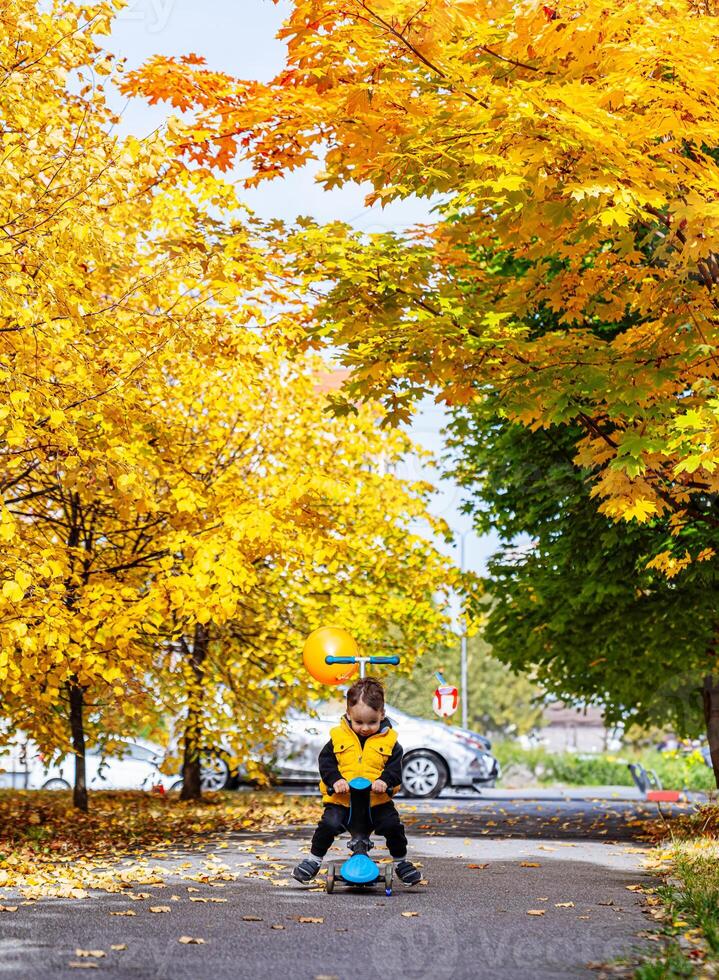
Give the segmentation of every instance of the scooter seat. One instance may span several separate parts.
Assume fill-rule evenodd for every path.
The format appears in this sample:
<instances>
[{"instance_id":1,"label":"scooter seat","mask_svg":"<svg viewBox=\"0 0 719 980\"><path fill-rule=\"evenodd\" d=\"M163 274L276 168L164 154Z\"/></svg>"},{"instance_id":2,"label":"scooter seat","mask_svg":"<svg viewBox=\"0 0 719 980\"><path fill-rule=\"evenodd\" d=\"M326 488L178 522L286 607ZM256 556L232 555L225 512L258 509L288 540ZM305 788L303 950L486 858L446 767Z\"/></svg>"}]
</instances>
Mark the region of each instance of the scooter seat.
<instances>
[{"instance_id":1,"label":"scooter seat","mask_svg":"<svg viewBox=\"0 0 719 980\"><path fill-rule=\"evenodd\" d=\"M375 882L379 876L379 867L366 854L355 854L344 862L340 870L340 874L343 880L349 884L365 885Z\"/></svg>"},{"instance_id":2,"label":"scooter seat","mask_svg":"<svg viewBox=\"0 0 719 980\"><path fill-rule=\"evenodd\" d=\"M352 789L359 790L365 790L370 788L372 784L370 780L363 777L355 777L354 779L350 780L349 784Z\"/></svg>"}]
</instances>

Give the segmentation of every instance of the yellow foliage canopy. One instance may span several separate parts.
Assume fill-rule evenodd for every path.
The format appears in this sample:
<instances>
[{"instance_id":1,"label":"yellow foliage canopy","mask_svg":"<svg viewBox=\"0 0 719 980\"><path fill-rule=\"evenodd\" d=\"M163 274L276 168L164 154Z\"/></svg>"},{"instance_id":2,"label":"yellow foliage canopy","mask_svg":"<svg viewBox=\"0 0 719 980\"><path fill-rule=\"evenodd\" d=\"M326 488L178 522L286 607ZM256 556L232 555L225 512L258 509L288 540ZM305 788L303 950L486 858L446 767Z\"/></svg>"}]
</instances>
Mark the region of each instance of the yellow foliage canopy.
<instances>
[{"instance_id":1,"label":"yellow foliage canopy","mask_svg":"<svg viewBox=\"0 0 719 980\"><path fill-rule=\"evenodd\" d=\"M615 518L646 520L665 515L677 530L691 520L716 528L717 520L702 503L719 490L719 425L716 286L719 281L719 112L713 84L717 60L717 11L712 3L570 0L554 8L537 0L519 5L507 0L296 0L281 33L288 46L287 67L268 85L242 82L204 68L200 61L155 58L129 80L128 89L196 111L196 137L176 148L202 164L224 168L243 158L255 166L249 183L279 176L319 156L325 161L319 180L328 188L351 181L370 185L368 203L420 196L437 204L437 221L406 234L357 236L350 228L302 226L283 235L289 264L299 282L333 284L330 300L320 299L307 325L343 346L354 372L347 396L380 396L392 420L406 418L410 402L429 389L451 404L464 404L488 385L501 393L508 416L534 428L575 420L586 432L576 460L591 472L603 511Z\"/></svg>"},{"instance_id":2,"label":"yellow foliage canopy","mask_svg":"<svg viewBox=\"0 0 719 980\"><path fill-rule=\"evenodd\" d=\"M286 299L279 252L268 248L269 234L239 203L232 186L176 159L175 146L184 131L176 120L144 142L112 134L115 121L95 80L116 70L96 41L108 29L115 4L57 4L53 15L40 13L32 0L13 0L0 14L0 121L2 128L0 280L0 530L4 559L0 580L0 677L3 712L49 749L67 747L66 699L80 691L92 735L122 734L129 726L164 726L166 715L204 703L207 726L229 729L240 754L273 731L290 703L308 695L299 670L302 633L334 615L367 644L395 644L409 657L436 640L445 623L442 594L454 581L446 562L419 530L427 522L426 487L405 484L390 469L412 448L401 434L381 431L371 406L332 420L319 378L327 370L320 361L288 356L296 348L301 312ZM210 655L199 676L188 673L182 644L200 628L210 637ZM255 719L232 716L248 700L258 706Z\"/></svg>"}]
</instances>

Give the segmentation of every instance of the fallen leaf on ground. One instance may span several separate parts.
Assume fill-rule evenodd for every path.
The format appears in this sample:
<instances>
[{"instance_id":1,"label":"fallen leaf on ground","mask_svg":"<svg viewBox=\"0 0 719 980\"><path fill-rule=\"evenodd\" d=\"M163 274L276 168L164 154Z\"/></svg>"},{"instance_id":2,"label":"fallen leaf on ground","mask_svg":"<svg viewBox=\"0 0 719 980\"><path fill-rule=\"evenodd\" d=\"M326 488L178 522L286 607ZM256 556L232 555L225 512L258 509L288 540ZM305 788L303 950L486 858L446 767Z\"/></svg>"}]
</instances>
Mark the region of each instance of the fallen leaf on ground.
<instances>
[{"instance_id":1,"label":"fallen leaf on ground","mask_svg":"<svg viewBox=\"0 0 719 980\"><path fill-rule=\"evenodd\" d=\"M542 916L545 914L546 910L542 909L543 910L538 910L534 909L532 910L528 910L526 914L532 916Z\"/></svg>"},{"instance_id":2,"label":"fallen leaf on ground","mask_svg":"<svg viewBox=\"0 0 719 980\"><path fill-rule=\"evenodd\" d=\"M75 956L79 958L97 958L97 959L105 957L106 953L102 950L87 950L76 948L75 952Z\"/></svg>"},{"instance_id":3,"label":"fallen leaf on ground","mask_svg":"<svg viewBox=\"0 0 719 980\"><path fill-rule=\"evenodd\" d=\"M476 864L478 863L471 863L466 865L467 868L472 869L484 869L488 867L488 863Z\"/></svg>"},{"instance_id":4,"label":"fallen leaf on ground","mask_svg":"<svg viewBox=\"0 0 719 980\"><path fill-rule=\"evenodd\" d=\"M82 960L80 961L70 961L67 965L71 968L83 968L96 969L98 965L94 961L88 960Z\"/></svg>"},{"instance_id":5,"label":"fallen leaf on ground","mask_svg":"<svg viewBox=\"0 0 719 980\"><path fill-rule=\"evenodd\" d=\"M152 913L170 913L170 906L153 906L148 909Z\"/></svg>"},{"instance_id":6,"label":"fallen leaf on ground","mask_svg":"<svg viewBox=\"0 0 719 980\"><path fill-rule=\"evenodd\" d=\"M205 944L205 940L202 938L198 938L187 936L181 936L178 941L182 944Z\"/></svg>"},{"instance_id":7,"label":"fallen leaf on ground","mask_svg":"<svg viewBox=\"0 0 719 980\"><path fill-rule=\"evenodd\" d=\"M532 867L530 868L540 867L540 866L539 862L522 861L520 864L521 867L528 867L526 868Z\"/></svg>"},{"instance_id":8,"label":"fallen leaf on ground","mask_svg":"<svg viewBox=\"0 0 719 980\"><path fill-rule=\"evenodd\" d=\"M320 924L324 923L324 917L315 917L301 916L297 919L300 923L313 924Z\"/></svg>"},{"instance_id":9,"label":"fallen leaf on ground","mask_svg":"<svg viewBox=\"0 0 719 980\"><path fill-rule=\"evenodd\" d=\"M116 916L135 916L138 914L133 910L129 909L127 910L115 911L111 911L109 915Z\"/></svg>"},{"instance_id":10,"label":"fallen leaf on ground","mask_svg":"<svg viewBox=\"0 0 719 980\"><path fill-rule=\"evenodd\" d=\"M0 912L17 912L18 908L18 906L4 906L0 905Z\"/></svg>"},{"instance_id":11,"label":"fallen leaf on ground","mask_svg":"<svg viewBox=\"0 0 719 980\"><path fill-rule=\"evenodd\" d=\"M575 903L571 901L567 902L563 902L555 903L555 907L560 908L571 908L575 907Z\"/></svg>"},{"instance_id":12,"label":"fallen leaf on ground","mask_svg":"<svg viewBox=\"0 0 719 980\"><path fill-rule=\"evenodd\" d=\"M316 822L316 802L310 798L291 798L280 794L248 798L242 794L209 804L202 801L185 806L171 806L163 799L148 793L117 792L104 794L94 801L92 818L79 824L68 822L63 794L42 800L42 827L53 846L37 851L33 840L23 841L22 828L35 826L38 818L36 800L29 794L0 794L0 854L13 853L14 862L0 870L0 887L19 889L25 899L50 897L84 899L92 889L116 894L129 886L152 887L170 880L177 866L152 866L152 860L168 856L165 845L171 841L174 848L189 849L200 851L207 836L236 830L238 826L251 827L251 832ZM209 874L224 881L232 880L232 876L213 867ZM212 844L215 849L228 850L223 840ZM149 861L137 857L141 852L150 855ZM260 845L264 851L269 846L263 841Z\"/></svg>"},{"instance_id":13,"label":"fallen leaf on ground","mask_svg":"<svg viewBox=\"0 0 719 980\"><path fill-rule=\"evenodd\" d=\"M114 944L110 946L111 950L118 951L126 950L127 948L127 944Z\"/></svg>"},{"instance_id":14,"label":"fallen leaf on ground","mask_svg":"<svg viewBox=\"0 0 719 980\"><path fill-rule=\"evenodd\" d=\"M274 924L270 927L275 930L284 930L285 926L281 924Z\"/></svg>"},{"instance_id":15,"label":"fallen leaf on ground","mask_svg":"<svg viewBox=\"0 0 719 980\"><path fill-rule=\"evenodd\" d=\"M399 914L404 917L415 917L419 915L419 913L415 911L404 911Z\"/></svg>"},{"instance_id":16,"label":"fallen leaf on ground","mask_svg":"<svg viewBox=\"0 0 719 980\"><path fill-rule=\"evenodd\" d=\"M243 915L242 918L243 921L262 921L264 920L260 917L252 915Z\"/></svg>"}]
</instances>

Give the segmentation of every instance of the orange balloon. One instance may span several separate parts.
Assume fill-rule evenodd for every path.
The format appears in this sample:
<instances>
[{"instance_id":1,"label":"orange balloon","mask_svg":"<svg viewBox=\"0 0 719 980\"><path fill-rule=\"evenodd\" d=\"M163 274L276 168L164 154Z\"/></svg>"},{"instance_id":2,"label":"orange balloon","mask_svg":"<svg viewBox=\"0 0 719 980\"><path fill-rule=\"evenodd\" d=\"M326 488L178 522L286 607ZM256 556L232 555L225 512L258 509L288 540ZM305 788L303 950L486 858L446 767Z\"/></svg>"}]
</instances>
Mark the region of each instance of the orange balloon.
<instances>
[{"instance_id":1,"label":"orange balloon","mask_svg":"<svg viewBox=\"0 0 719 980\"><path fill-rule=\"evenodd\" d=\"M357 672L359 664L326 664L325 659L327 655L354 657L359 656L359 650L354 639L346 630L336 627L322 627L313 631L306 640L303 651L303 659L305 667L313 678L321 683L334 686L344 683L353 677Z\"/></svg>"}]
</instances>

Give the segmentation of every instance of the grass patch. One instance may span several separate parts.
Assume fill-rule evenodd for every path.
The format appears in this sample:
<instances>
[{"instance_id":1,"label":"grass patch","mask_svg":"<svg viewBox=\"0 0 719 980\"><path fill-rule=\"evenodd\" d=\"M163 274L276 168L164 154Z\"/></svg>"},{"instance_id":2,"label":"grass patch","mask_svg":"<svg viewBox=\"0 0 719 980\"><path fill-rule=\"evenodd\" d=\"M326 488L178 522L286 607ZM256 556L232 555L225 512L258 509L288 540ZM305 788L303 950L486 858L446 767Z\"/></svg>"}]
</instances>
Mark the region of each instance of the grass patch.
<instances>
[{"instance_id":1,"label":"grass patch","mask_svg":"<svg viewBox=\"0 0 719 980\"><path fill-rule=\"evenodd\" d=\"M640 964L633 975L640 980L659 980L694 976L709 977L719 974L719 842L710 837L691 837L686 839L676 839L666 846L657 863L665 880L656 893L662 903L661 935L664 941L657 953Z\"/></svg>"},{"instance_id":2,"label":"grass patch","mask_svg":"<svg viewBox=\"0 0 719 980\"><path fill-rule=\"evenodd\" d=\"M552 753L543 748L524 749L512 742L496 742L492 747L505 772L504 783L511 785L512 771L516 772L518 767L529 772L538 785L561 785L572 786L601 785L634 786L627 763L636 762L656 772L664 788L706 792L716 789L713 770L705 764L701 753L661 753L654 751L627 751L618 756L606 753L582 754L568 752Z\"/></svg>"},{"instance_id":3,"label":"grass patch","mask_svg":"<svg viewBox=\"0 0 719 980\"><path fill-rule=\"evenodd\" d=\"M636 980L674 980L674 978L684 978L696 976L695 964L688 962L677 945L670 945L660 959L643 963L636 969L633 975Z\"/></svg>"}]
</instances>

